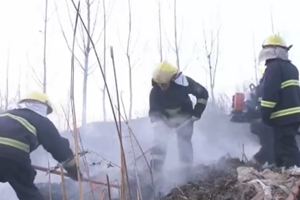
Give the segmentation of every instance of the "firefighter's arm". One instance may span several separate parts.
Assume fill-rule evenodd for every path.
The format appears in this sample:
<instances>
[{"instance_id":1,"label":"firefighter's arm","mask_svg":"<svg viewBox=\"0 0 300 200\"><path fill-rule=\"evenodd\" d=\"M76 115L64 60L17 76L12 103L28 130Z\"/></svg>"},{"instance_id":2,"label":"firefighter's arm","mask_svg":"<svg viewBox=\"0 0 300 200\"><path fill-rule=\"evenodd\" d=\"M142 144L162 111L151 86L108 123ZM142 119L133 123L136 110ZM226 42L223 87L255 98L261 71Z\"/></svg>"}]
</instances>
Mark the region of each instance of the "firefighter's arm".
<instances>
[{"instance_id":1,"label":"firefighter's arm","mask_svg":"<svg viewBox=\"0 0 300 200\"><path fill-rule=\"evenodd\" d=\"M59 132L52 122L49 120L45 125L43 130L38 133L38 139L40 143L44 148L46 151L50 153L55 160L61 163L63 163L63 166L68 173L72 179L77 180L77 168L74 154L71 148L70 149L70 144L68 139L61 136Z\"/></svg>"},{"instance_id":2,"label":"firefighter's arm","mask_svg":"<svg viewBox=\"0 0 300 200\"><path fill-rule=\"evenodd\" d=\"M157 95L154 88L152 88L152 89L149 96L149 115L151 123L154 123L159 121L163 121L165 120L165 116L163 108L162 108L157 99Z\"/></svg>"},{"instance_id":3,"label":"firefighter's arm","mask_svg":"<svg viewBox=\"0 0 300 200\"><path fill-rule=\"evenodd\" d=\"M280 67L276 62L272 62L270 63L269 63L265 71L264 76L262 88L262 93L261 106L260 106L262 118L265 120L269 120L272 112L277 103L279 99L279 94L281 87L281 82Z\"/></svg>"},{"instance_id":4,"label":"firefighter's arm","mask_svg":"<svg viewBox=\"0 0 300 200\"><path fill-rule=\"evenodd\" d=\"M185 77L187 78L189 85L188 84L189 92L189 93L195 96L197 100L196 103L194 110L194 114L193 112L194 117L199 118L200 118L206 107L208 98L209 97L207 89L197 82L195 81L191 78L187 76Z\"/></svg>"}]
</instances>

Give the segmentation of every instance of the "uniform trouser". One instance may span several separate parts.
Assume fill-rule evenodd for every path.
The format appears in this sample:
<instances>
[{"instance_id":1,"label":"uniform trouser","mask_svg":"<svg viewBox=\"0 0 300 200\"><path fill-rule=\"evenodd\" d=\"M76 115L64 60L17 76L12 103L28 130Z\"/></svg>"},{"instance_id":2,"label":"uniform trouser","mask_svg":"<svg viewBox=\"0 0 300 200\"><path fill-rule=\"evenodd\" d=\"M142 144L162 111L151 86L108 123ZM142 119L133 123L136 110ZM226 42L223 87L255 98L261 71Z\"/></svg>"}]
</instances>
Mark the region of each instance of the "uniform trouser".
<instances>
[{"instance_id":1,"label":"uniform trouser","mask_svg":"<svg viewBox=\"0 0 300 200\"><path fill-rule=\"evenodd\" d=\"M267 162L268 162L269 165L274 163L274 135L272 127L268 126L264 124L260 121L256 121L256 122L251 123L250 127L252 133L258 136L260 143L261 146L258 152L253 156L258 163L263 164Z\"/></svg>"},{"instance_id":2,"label":"uniform trouser","mask_svg":"<svg viewBox=\"0 0 300 200\"><path fill-rule=\"evenodd\" d=\"M273 127L274 133L274 145L275 163L277 167L292 167L295 165L299 167L300 167L300 154L299 149L297 145L296 139L297 131L298 133L299 124L297 123L298 124L293 124L286 126L279 126Z\"/></svg>"},{"instance_id":3,"label":"uniform trouser","mask_svg":"<svg viewBox=\"0 0 300 200\"><path fill-rule=\"evenodd\" d=\"M150 155L151 153L151 159L150 163L153 170L156 171L160 171L162 168L166 157L167 151L167 145L170 138L170 134L172 134L171 130L167 127L161 128L154 130L155 143L151 150ZM176 135L177 133L177 143L179 155L179 158L181 162L181 164L189 164L193 162L193 148L191 138L192 140L193 128L193 122L191 122L177 130Z\"/></svg>"},{"instance_id":4,"label":"uniform trouser","mask_svg":"<svg viewBox=\"0 0 300 200\"><path fill-rule=\"evenodd\" d=\"M6 158L1 158L0 156L0 182L4 183L8 182L14 190L19 200L41 200L45 199L43 197L36 186L35 187L34 180L36 175L36 171L34 170L30 164L26 165L22 164Z\"/></svg>"}]
</instances>

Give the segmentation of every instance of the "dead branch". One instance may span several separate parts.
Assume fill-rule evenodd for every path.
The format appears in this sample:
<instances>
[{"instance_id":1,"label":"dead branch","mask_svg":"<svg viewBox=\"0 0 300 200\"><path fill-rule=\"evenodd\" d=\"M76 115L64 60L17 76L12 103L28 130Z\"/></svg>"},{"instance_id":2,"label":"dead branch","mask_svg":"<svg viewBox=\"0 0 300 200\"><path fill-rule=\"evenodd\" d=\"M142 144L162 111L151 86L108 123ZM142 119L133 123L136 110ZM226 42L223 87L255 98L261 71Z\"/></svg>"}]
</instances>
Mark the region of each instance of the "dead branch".
<instances>
[{"instance_id":1,"label":"dead branch","mask_svg":"<svg viewBox=\"0 0 300 200\"><path fill-rule=\"evenodd\" d=\"M133 96L132 79L132 69L130 53L129 54L130 48L131 37L132 25L131 7L131 0L128 0L128 14L129 20L128 31L127 46L126 55L128 64L129 86L129 110L128 115L130 120L132 117Z\"/></svg>"},{"instance_id":2,"label":"dead branch","mask_svg":"<svg viewBox=\"0 0 300 200\"><path fill-rule=\"evenodd\" d=\"M3 109L8 110L9 102L9 79L10 63L10 49L8 48L7 62L6 71L6 87L5 102L5 108Z\"/></svg>"},{"instance_id":3,"label":"dead branch","mask_svg":"<svg viewBox=\"0 0 300 200\"><path fill-rule=\"evenodd\" d=\"M174 16L174 36L175 42L174 47L175 45L176 61L178 70L180 70L180 64L179 49L178 43L177 32L177 0L174 0L174 14L173 12Z\"/></svg>"},{"instance_id":4,"label":"dead branch","mask_svg":"<svg viewBox=\"0 0 300 200\"><path fill-rule=\"evenodd\" d=\"M163 60L163 56L162 49L163 49L162 44L162 30L161 15L161 2L162 1L158 0L158 10L159 24L158 22L159 26L159 48L160 58L160 62L164 61Z\"/></svg>"},{"instance_id":5,"label":"dead branch","mask_svg":"<svg viewBox=\"0 0 300 200\"><path fill-rule=\"evenodd\" d=\"M74 134L75 152L76 163L78 170L77 174L79 187L79 199L82 200L83 200L83 196L82 189L81 180L80 171L78 167L79 166L78 147L78 135L76 121L76 115L74 99L74 81L75 83L74 76L74 58L75 42L76 34L78 19L79 14L80 2L79 2L77 8L76 6L77 15L76 13L75 25L73 35L72 51L71 66L71 77L70 92L70 96L72 111L73 118Z\"/></svg>"},{"instance_id":6,"label":"dead branch","mask_svg":"<svg viewBox=\"0 0 300 200\"><path fill-rule=\"evenodd\" d=\"M130 132L129 137L130 135L130 141L133 155L134 159L135 173L136 178L137 182L138 189L137 190L137 196L140 197L141 200L142 200L141 190L140 181L138 174L138 170L136 160L136 155L134 149L132 135ZM128 120L125 109L124 102L122 98L122 95L121 97L121 101L124 112L124 114L126 118L125 118L128 123Z\"/></svg>"},{"instance_id":7,"label":"dead branch","mask_svg":"<svg viewBox=\"0 0 300 200\"><path fill-rule=\"evenodd\" d=\"M107 48L106 43L106 11L105 0L103 0L103 20L104 26L103 28L104 32L103 43L103 67L104 73L106 76L106 52ZM103 86L103 96L102 100L103 116L104 121L106 121L106 95L105 86Z\"/></svg>"},{"instance_id":8,"label":"dead branch","mask_svg":"<svg viewBox=\"0 0 300 200\"><path fill-rule=\"evenodd\" d=\"M47 31L48 15L48 0L45 0L45 9L44 26L44 45L43 62L43 83L42 81L43 92L46 93L47 89L47 72L46 57L47 51L46 53L47 49Z\"/></svg>"},{"instance_id":9,"label":"dead branch","mask_svg":"<svg viewBox=\"0 0 300 200\"><path fill-rule=\"evenodd\" d=\"M207 57L209 76L210 88L211 98L214 106L215 101L214 90L216 81L216 77L218 65L219 57L219 39L220 27L217 29L216 34L212 29L210 36L209 40L208 40L205 29L205 27L203 24L203 30L204 44L206 59Z\"/></svg>"},{"instance_id":10,"label":"dead branch","mask_svg":"<svg viewBox=\"0 0 300 200\"><path fill-rule=\"evenodd\" d=\"M119 131L118 133L120 146L121 160L121 182L122 180L121 189L121 199L124 200L126 199L126 183L128 188L129 194L129 199L131 199L131 192L129 187L130 187L127 168L126 159L124 151L123 143L122 138L122 134L121 127L122 129L121 122L120 101L119 95L119 91L118 86L116 69L115 64L114 56L113 47L110 47L110 53L112 61L114 77L115 81L116 93L117 98L118 114Z\"/></svg>"},{"instance_id":11,"label":"dead branch","mask_svg":"<svg viewBox=\"0 0 300 200\"><path fill-rule=\"evenodd\" d=\"M254 60L254 67L255 79L257 85L259 81L258 80L257 64L257 57L255 49L255 40L254 33L252 34L253 46L253 54L254 58L253 56Z\"/></svg>"},{"instance_id":12,"label":"dead branch","mask_svg":"<svg viewBox=\"0 0 300 200\"><path fill-rule=\"evenodd\" d=\"M100 61L97 51L95 47L95 44L89 33L87 28L79 12L79 11L74 2L74 0L71 0L73 5L73 6L77 12L80 20L83 25L88 37L89 37L90 40L99 66L103 80L104 80L105 88L106 89L110 104L114 119L116 127L118 133L120 133L120 130L118 124L117 118L115 113L114 108L112 101L112 100L109 89L107 84L105 75L102 67ZM127 172L126 173L127 181L129 181L128 178L128 172ZM125 162L125 166L126 168L126 164ZM124 154L124 151L123 152ZM126 170L127 171L127 168Z\"/></svg>"}]
</instances>

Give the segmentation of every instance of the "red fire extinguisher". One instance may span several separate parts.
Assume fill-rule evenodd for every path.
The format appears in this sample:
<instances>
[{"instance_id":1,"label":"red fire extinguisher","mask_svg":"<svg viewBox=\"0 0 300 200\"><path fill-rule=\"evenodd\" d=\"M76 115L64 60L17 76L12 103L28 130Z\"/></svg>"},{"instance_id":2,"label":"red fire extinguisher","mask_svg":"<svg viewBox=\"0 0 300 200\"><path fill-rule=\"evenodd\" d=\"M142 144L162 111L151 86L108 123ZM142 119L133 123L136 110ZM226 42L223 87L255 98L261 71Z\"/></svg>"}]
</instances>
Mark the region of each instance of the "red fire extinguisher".
<instances>
[{"instance_id":1,"label":"red fire extinguisher","mask_svg":"<svg viewBox=\"0 0 300 200\"><path fill-rule=\"evenodd\" d=\"M244 109L245 102L244 104L245 97L244 93L240 93L239 92L235 93L232 100L233 100L233 105L232 103L233 111L233 112L238 113L238 112L242 112Z\"/></svg>"}]
</instances>

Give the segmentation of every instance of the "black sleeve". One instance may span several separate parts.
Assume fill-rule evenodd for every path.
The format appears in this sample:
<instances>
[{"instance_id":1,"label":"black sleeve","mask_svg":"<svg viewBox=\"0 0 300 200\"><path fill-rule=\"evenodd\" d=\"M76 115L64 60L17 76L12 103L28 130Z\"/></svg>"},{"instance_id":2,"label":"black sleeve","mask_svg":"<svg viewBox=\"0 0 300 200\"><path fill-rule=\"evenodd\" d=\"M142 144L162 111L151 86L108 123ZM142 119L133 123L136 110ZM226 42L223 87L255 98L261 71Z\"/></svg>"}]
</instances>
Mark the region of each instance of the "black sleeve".
<instances>
[{"instance_id":1,"label":"black sleeve","mask_svg":"<svg viewBox=\"0 0 300 200\"><path fill-rule=\"evenodd\" d=\"M189 93L195 96L197 100L194 110L194 111L193 115L198 118L200 118L202 114L206 107L208 98L209 97L207 89L197 82L195 81L191 78L187 76L185 77L187 78L189 85L188 84L189 92Z\"/></svg>"},{"instance_id":2,"label":"black sleeve","mask_svg":"<svg viewBox=\"0 0 300 200\"><path fill-rule=\"evenodd\" d=\"M43 124L42 129L40 129L37 135L39 142L44 148L47 152L49 152L56 161L61 162L65 161L70 158L73 157L74 154L70 146L68 139L62 137L54 125L49 119L45 120L45 124Z\"/></svg>"},{"instance_id":3,"label":"black sleeve","mask_svg":"<svg viewBox=\"0 0 300 200\"><path fill-rule=\"evenodd\" d=\"M165 119L164 118L164 111L160 104L159 103L157 98L157 94L155 88L153 87L150 92L149 99L149 115L151 123Z\"/></svg>"},{"instance_id":4,"label":"black sleeve","mask_svg":"<svg viewBox=\"0 0 300 200\"><path fill-rule=\"evenodd\" d=\"M276 62L270 62L267 66L267 67L265 71L264 76L261 93L262 93L261 106L261 108L260 106L262 118L265 120L269 120L272 112L278 101L280 89L281 89L281 79L280 66L281 65Z\"/></svg>"}]
</instances>

